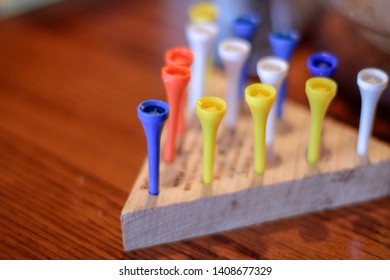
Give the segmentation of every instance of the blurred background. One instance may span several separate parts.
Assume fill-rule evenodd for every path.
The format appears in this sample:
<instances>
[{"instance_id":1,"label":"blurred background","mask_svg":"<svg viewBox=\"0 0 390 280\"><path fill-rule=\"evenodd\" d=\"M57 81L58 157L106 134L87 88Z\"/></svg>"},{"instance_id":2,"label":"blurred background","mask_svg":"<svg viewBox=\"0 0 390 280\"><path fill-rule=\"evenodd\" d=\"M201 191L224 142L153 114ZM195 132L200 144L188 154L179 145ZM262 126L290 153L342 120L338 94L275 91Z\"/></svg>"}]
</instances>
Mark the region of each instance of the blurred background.
<instances>
[{"instance_id":1,"label":"blurred background","mask_svg":"<svg viewBox=\"0 0 390 280\"><path fill-rule=\"evenodd\" d=\"M10 18L10 17L29 12L55 3L60 1L62 0L1 0L0 3L0 17L3 19Z\"/></svg>"},{"instance_id":2,"label":"blurred background","mask_svg":"<svg viewBox=\"0 0 390 280\"><path fill-rule=\"evenodd\" d=\"M149 73L153 73L155 87L145 88L146 96L151 92L150 97L164 97L158 74L163 63L163 54L166 49L178 45L185 45L184 28L188 21L188 7L201 1L190 0L184 1L167 0L163 1L149 1L146 10L133 1L109 0L0 0L0 58L2 63L0 87L12 83L29 91L34 91L34 83L39 83L54 95L74 81L77 86L73 89L82 96L92 90L94 86L111 89L122 86L123 94L131 90L132 83L137 88L142 88L141 82L146 82L147 75L132 80L132 62L139 68L138 62ZM211 0L218 8L217 22L220 29L217 41L231 35L231 24L234 19L245 13L254 11L261 16L261 24L254 41L253 61L271 53L267 38L270 31L297 30L301 33L301 42L293 57L289 81L290 87L289 97L306 104L306 97L303 91L303 85L308 76L305 64L306 57L316 51L325 50L333 53L340 59L339 67L334 77L339 85L338 98L340 102L333 105L329 112L335 117L357 128L360 110L360 98L355 76L361 68L376 66L390 73L389 20L390 1L382 0L324 0L320 1L302 0ZM381 97L373 135L390 142L389 120L390 100L390 88ZM121 61L123 68L113 65L100 65L101 60L113 60L113 56ZM139 93L131 93L137 102L146 98ZM295 84L301 84L303 92L291 91ZM251 64L252 75L255 80L254 62ZM90 77L82 71L93 72ZM219 65L217 56L214 62Z\"/></svg>"}]
</instances>

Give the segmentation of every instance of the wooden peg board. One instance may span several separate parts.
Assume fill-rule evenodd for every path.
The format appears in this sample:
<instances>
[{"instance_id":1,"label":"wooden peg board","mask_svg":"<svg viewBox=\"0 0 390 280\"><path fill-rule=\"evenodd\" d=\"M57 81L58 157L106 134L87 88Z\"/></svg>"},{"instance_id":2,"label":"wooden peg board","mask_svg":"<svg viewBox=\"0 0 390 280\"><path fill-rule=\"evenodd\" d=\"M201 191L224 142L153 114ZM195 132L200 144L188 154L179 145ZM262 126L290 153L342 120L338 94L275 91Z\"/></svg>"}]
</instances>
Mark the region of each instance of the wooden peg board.
<instances>
[{"instance_id":1,"label":"wooden peg board","mask_svg":"<svg viewBox=\"0 0 390 280\"><path fill-rule=\"evenodd\" d=\"M316 168L306 164L306 153L310 121L309 109L287 100L284 109L284 119L277 123L277 136L274 145L274 152L268 150L266 170L263 176L255 176L253 169L253 124L247 105L243 104L235 133L224 129L223 122L218 133L214 167L214 180L211 186L202 185L202 132L197 118L190 123L185 139L180 142L180 150L174 163L168 165L162 162L160 166L160 193L157 197L148 194L148 171L146 159L143 165L129 197L123 209L121 219L125 251L192 238L312 212L324 210L389 196L390 192L390 146L373 138L370 143L368 161L363 161L356 154L357 131L328 117L324 122L322 155ZM206 89L207 95L222 96L225 91L225 84L221 73L215 72ZM164 133L161 146L164 147Z\"/></svg>"}]
</instances>

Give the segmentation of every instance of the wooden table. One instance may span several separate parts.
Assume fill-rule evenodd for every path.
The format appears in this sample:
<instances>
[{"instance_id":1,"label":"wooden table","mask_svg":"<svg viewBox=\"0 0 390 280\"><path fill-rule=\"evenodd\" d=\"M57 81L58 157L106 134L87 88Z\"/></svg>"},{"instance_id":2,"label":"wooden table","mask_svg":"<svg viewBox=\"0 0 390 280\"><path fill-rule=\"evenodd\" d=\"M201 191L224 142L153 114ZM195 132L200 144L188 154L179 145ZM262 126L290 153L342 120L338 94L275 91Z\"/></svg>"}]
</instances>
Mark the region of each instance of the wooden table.
<instances>
[{"instance_id":1,"label":"wooden table","mask_svg":"<svg viewBox=\"0 0 390 280\"><path fill-rule=\"evenodd\" d=\"M182 1L86 1L76 0L66 2L49 8L0 23L0 258L5 259L390 259L390 198L339 209L266 224L201 238L124 253L122 245L122 237L119 216L146 153L143 130L136 116L136 105L147 99L166 99L160 76L164 50L185 42L183 26L186 21L186 3ZM289 97L306 103L303 87L308 75L305 69L305 58L315 49L325 47L309 37L302 43L293 59L289 84ZM349 99L340 97L331 107L330 114L357 127L360 104L346 105ZM381 110L375 125L374 134L389 142L388 115ZM339 21L332 17L328 21L337 25ZM381 53L381 60L390 56Z\"/></svg>"}]
</instances>

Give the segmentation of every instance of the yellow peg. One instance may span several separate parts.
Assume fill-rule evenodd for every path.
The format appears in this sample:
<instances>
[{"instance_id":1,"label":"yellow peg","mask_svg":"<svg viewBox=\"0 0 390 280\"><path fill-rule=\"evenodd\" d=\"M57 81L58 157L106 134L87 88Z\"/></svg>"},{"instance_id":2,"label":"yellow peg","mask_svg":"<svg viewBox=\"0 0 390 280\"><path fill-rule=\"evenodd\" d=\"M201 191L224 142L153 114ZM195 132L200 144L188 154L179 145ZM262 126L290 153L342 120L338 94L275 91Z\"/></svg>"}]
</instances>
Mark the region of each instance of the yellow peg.
<instances>
[{"instance_id":1,"label":"yellow peg","mask_svg":"<svg viewBox=\"0 0 390 280\"><path fill-rule=\"evenodd\" d=\"M201 123L202 128L203 132L203 184L211 184L213 177L214 153L215 142L218 128L227 110L227 106L224 100L220 98L216 97L203 97L198 100L196 104L196 113Z\"/></svg>"},{"instance_id":2,"label":"yellow peg","mask_svg":"<svg viewBox=\"0 0 390 280\"><path fill-rule=\"evenodd\" d=\"M310 135L308 147L307 160L310 164L316 164L318 160L319 156L320 147L321 139L321 135L323 120L328 107L333 98L335 97L337 89L337 85L335 81L331 79L327 78L323 78L315 77L307 80L305 89L308 99L310 106L311 117L310 126Z\"/></svg>"},{"instance_id":3,"label":"yellow peg","mask_svg":"<svg viewBox=\"0 0 390 280\"><path fill-rule=\"evenodd\" d=\"M262 175L265 169L266 149L265 141L266 127L267 120L269 112L276 98L276 90L273 86L259 83L255 83L248 86L245 90L245 99L250 109L252 116L254 124L254 161L255 173L258 175Z\"/></svg>"},{"instance_id":4,"label":"yellow peg","mask_svg":"<svg viewBox=\"0 0 390 280\"><path fill-rule=\"evenodd\" d=\"M215 22L216 20L217 14L217 10L216 6L211 3L206 2L202 2L193 5L189 8L188 12L190 20L193 23L208 22Z\"/></svg>"}]
</instances>

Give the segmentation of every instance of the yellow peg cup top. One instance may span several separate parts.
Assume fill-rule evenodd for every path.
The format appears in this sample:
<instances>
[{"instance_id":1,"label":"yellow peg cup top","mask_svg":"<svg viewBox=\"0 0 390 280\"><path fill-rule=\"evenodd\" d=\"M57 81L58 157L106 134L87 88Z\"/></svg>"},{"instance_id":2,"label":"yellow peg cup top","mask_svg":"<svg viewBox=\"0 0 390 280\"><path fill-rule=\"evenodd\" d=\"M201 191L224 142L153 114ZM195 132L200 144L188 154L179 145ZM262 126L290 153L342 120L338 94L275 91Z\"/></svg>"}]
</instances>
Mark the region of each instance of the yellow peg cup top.
<instances>
[{"instance_id":1,"label":"yellow peg cup top","mask_svg":"<svg viewBox=\"0 0 390 280\"><path fill-rule=\"evenodd\" d=\"M226 113L227 107L226 103L223 99L216 97L203 97L198 100L196 104L196 113L201 120L201 121L206 120L217 122L219 124L222 119Z\"/></svg>"},{"instance_id":2,"label":"yellow peg cup top","mask_svg":"<svg viewBox=\"0 0 390 280\"><path fill-rule=\"evenodd\" d=\"M211 3L205 2L201 2L203 3L198 3L191 6L188 11L189 16L190 20L192 23L211 22L215 22L217 17L217 10L216 6Z\"/></svg>"},{"instance_id":3,"label":"yellow peg cup top","mask_svg":"<svg viewBox=\"0 0 390 280\"><path fill-rule=\"evenodd\" d=\"M245 99L251 109L254 108L262 109L266 109L270 110L272 105L274 102L276 98L276 90L273 86L265 84L257 83L248 86L245 90Z\"/></svg>"},{"instance_id":4,"label":"yellow peg cup top","mask_svg":"<svg viewBox=\"0 0 390 280\"><path fill-rule=\"evenodd\" d=\"M324 106L325 110L329 104L336 94L337 89L337 85L335 81L329 78L318 77L314 77L307 80L305 90L309 100L311 107L312 105L319 106Z\"/></svg>"}]
</instances>

